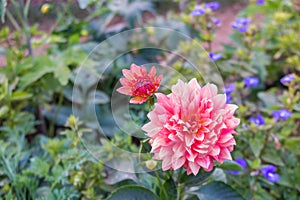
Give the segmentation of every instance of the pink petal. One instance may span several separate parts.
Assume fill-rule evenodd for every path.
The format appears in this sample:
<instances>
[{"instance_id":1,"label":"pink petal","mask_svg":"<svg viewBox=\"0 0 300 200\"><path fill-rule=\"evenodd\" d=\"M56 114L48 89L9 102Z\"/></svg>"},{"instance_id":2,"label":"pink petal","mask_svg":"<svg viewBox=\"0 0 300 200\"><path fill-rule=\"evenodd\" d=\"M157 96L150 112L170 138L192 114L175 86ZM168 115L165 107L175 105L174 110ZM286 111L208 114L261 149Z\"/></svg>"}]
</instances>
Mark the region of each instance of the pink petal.
<instances>
[{"instance_id":1,"label":"pink petal","mask_svg":"<svg viewBox=\"0 0 300 200\"><path fill-rule=\"evenodd\" d=\"M130 99L130 103L135 104L141 104L147 101L147 98L145 97L134 97Z\"/></svg>"},{"instance_id":2,"label":"pink petal","mask_svg":"<svg viewBox=\"0 0 300 200\"><path fill-rule=\"evenodd\" d=\"M119 92L119 93L131 96L132 94L132 92L130 88L128 87L121 87L116 90Z\"/></svg>"}]
</instances>

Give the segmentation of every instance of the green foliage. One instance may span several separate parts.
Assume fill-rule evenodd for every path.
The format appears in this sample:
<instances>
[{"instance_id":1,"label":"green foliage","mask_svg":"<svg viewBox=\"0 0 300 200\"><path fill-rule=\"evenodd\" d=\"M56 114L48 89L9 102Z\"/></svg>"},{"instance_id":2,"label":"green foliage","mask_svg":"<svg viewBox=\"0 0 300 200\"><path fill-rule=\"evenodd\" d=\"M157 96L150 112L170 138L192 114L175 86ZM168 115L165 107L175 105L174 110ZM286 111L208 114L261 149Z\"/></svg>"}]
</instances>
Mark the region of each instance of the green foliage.
<instances>
[{"instance_id":1,"label":"green foliage","mask_svg":"<svg viewBox=\"0 0 300 200\"><path fill-rule=\"evenodd\" d=\"M5 19L5 14L7 2L7 0L0 0L0 18L2 23L4 23Z\"/></svg>"},{"instance_id":2,"label":"green foliage","mask_svg":"<svg viewBox=\"0 0 300 200\"><path fill-rule=\"evenodd\" d=\"M164 84L171 86L182 76L187 79L196 78L203 83L207 77L214 81L219 79L206 52L211 52L216 29L211 23L216 14L213 12L193 18L190 14L195 5L195 1L179 5L179 1L165 3L162 15L156 6L161 4L156 2L137 0L113 1L78 0L79 8L84 10L87 16L78 17L71 2L59 4L50 4L51 10L57 19L49 33L39 31L37 25L29 26L30 1L13 1L7 10L7 0L0 0L0 19L4 22L5 13L13 28L3 25L0 31L1 55L5 56L6 65L0 69L0 199L7 199L188 199L298 199L300 192L300 166L299 157L300 81L299 38L300 16L293 1L267 0L264 6L257 6L253 1L237 15L255 19L258 12L264 15L263 20L253 20L248 31L241 33L235 30L229 37L233 43L224 45L222 60L217 61L225 84L235 82L236 88L232 95L232 102L239 105L238 116L242 122L235 137L237 144L233 152L233 158L245 158L247 165L245 169L233 161L226 161L222 164L215 164L213 171L205 172L202 168L197 175L187 175L185 169L162 171L161 161L153 160L148 140L141 141L136 136L144 136L142 131L128 134L119 129L111 112L110 96L115 92L113 88L120 78L121 71L132 63L159 63L173 67L174 72L164 71ZM139 125L146 123L146 105L135 105L130 107L129 117ZM280 177L279 182L271 183L261 172L261 168L270 164L274 165ZM293 113L287 120L275 120L271 113L284 107ZM258 87L246 89L242 80L246 76L257 76L260 80ZM135 174L115 170L103 164L106 163L134 170L134 167L140 167L145 171ZM138 34L123 34L119 38L115 34L125 30L148 25ZM260 113L265 120L262 126L248 121L250 117ZM292 82L282 85L279 80L282 76L293 72L295 78ZM93 141L94 157L87 152L84 140ZM139 159L129 159L117 148L139 155ZM197 74L190 62L196 60L201 66L201 75ZM182 34L155 29L150 26L169 28ZM39 46L46 47L45 52L40 54L32 50ZM160 51L145 49L145 43L150 47L160 47ZM127 47L135 50L123 54ZM91 116L92 111L97 113L96 120ZM236 176L228 173L228 170L237 172ZM174 55L161 49L171 49ZM99 47L97 41L104 41ZM100 123L102 130L97 129ZM18 12L11 12L11 8ZM150 16L151 20L144 20Z\"/></svg>"},{"instance_id":3,"label":"green foliage","mask_svg":"<svg viewBox=\"0 0 300 200\"><path fill-rule=\"evenodd\" d=\"M221 182L212 182L206 185L205 185L198 190L191 192L194 194L196 194L199 199L216 200L230 199L231 200L242 200L243 198L229 186Z\"/></svg>"},{"instance_id":4,"label":"green foliage","mask_svg":"<svg viewBox=\"0 0 300 200\"><path fill-rule=\"evenodd\" d=\"M109 200L113 200L124 199L124 200L135 199L141 198L147 200L156 200L157 198L154 193L149 190L146 188L139 186L132 186L128 185L128 186L121 187L119 188L110 195L107 199Z\"/></svg>"}]
</instances>

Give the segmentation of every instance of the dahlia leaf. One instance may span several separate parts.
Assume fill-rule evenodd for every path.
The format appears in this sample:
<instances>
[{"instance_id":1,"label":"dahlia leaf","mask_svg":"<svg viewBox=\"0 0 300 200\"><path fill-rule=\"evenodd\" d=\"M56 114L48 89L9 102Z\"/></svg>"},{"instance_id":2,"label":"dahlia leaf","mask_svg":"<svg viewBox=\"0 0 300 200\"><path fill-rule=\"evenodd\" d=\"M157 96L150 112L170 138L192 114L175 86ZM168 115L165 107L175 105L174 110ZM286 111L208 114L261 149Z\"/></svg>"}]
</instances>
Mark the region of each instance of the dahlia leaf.
<instances>
[{"instance_id":1,"label":"dahlia leaf","mask_svg":"<svg viewBox=\"0 0 300 200\"><path fill-rule=\"evenodd\" d=\"M150 190L144 187L136 185L126 185L128 186L124 186L117 189L107 198L107 200L132 199L140 199L142 198L144 200L155 200L159 198Z\"/></svg>"},{"instance_id":2,"label":"dahlia leaf","mask_svg":"<svg viewBox=\"0 0 300 200\"><path fill-rule=\"evenodd\" d=\"M241 200L243 199L241 195L234 190L228 185L222 182L212 182L208 184L195 191L191 192L193 194L198 195L196 196L200 199L211 200L225 200L223 199L230 200Z\"/></svg>"},{"instance_id":3,"label":"dahlia leaf","mask_svg":"<svg viewBox=\"0 0 300 200\"><path fill-rule=\"evenodd\" d=\"M207 181L209 177L213 174L214 170L213 168L213 170L209 172L204 172L206 171L200 170L199 172L196 176L192 175L188 175L185 173L182 175L179 182L182 183L187 186L193 186L200 185L206 181Z\"/></svg>"},{"instance_id":4,"label":"dahlia leaf","mask_svg":"<svg viewBox=\"0 0 300 200\"><path fill-rule=\"evenodd\" d=\"M164 188L167 193L168 197L167 195L166 197L164 193L162 189L160 192L160 197L163 199L176 199L177 197L177 187L173 179L171 178L167 180L163 185Z\"/></svg>"}]
</instances>

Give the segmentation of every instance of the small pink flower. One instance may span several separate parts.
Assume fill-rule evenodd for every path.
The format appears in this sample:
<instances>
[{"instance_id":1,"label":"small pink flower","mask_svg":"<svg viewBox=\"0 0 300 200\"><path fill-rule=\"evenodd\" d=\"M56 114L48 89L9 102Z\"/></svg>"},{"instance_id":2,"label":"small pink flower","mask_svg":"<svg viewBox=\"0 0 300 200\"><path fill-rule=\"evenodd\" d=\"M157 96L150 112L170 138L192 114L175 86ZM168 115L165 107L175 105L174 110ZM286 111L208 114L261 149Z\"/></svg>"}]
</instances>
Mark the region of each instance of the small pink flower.
<instances>
[{"instance_id":1,"label":"small pink flower","mask_svg":"<svg viewBox=\"0 0 300 200\"><path fill-rule=\"evenodd\" d=\"M221 164L224 160L232 160L230 153L236 143L232 134L237 133L233 130L238 126L240 120L233 116L237 106L232 104L226 104L226 94L217 94L217 87L213 84L208 84L201 88L196 79L192 79L188 84L180 80L172 89L172 94L166 95L157 92L157 102L154 106L154 110L147 115L151 121L142 127L150 138L150 143L152 147L151 153L155 153L153 159L162 160L162 169L165 170L171 169L175 170L183 166L187 170L187 174L197 174L201 167L206 171L212 171L214 164L214 160Z\"/></svg>"},{"instance_id":2,"label":"small pink flower","mask_svg":"<svg viewBox=\"0 0 300 200\"><path fill-rule=\"evenodd\" d=\"M156 76L156 70L154 66L150 69L149 73L148 74L145 66L138 66L134 64L132 64L130 68L130 70L126 69L123 69L122 72L125 77L126 78L121 78L120 81L122 85L123 86L116 90L118 91L118 92L123 94L132 96L134 97L130 99L130 103L137 104L141 104L147 101L147 99L153 95L158 89L160 85L160 83L162 79L162 75Z\"/></svg>"}]
</instances>

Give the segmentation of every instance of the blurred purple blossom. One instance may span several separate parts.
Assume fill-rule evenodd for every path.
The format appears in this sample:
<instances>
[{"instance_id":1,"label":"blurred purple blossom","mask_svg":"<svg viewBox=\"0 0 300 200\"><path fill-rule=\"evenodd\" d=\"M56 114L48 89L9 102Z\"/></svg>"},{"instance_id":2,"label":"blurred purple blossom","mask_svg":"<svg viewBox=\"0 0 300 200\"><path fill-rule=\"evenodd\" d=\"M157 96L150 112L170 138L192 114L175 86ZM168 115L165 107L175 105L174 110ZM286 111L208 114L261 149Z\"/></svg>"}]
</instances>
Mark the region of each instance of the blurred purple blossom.
<instances>
[{"instance_id":1,"label":"blurred purple blossom","mask_svg":"<svg viewBox=\"0 0 300 200\"><path fill-rule=\"evenodd\" d=\"M266 124L265 123L265 119L259 114L257 114L256 117L253 117L253 116L249 118L249 121L259 126Z\"/></svg>"},{"instance_id":2,"label":"blurred purple blossom","mask_svg":"<svg viewBox=\"0 0 300 200\"><path fill-rule=\"evenodd\" d=\"M286 83L288 83L292 81L293 79L294 81L295 75L293 74L289 74L284 76L280 79L280 82L284 85Z\"/></svg>"},{"instance_id":3,"label":"blurred purple blossom","mask_svg":"<svg viewBox=\"0 0 300 200\"><path fill-rule=\"evenodd\" d=\"M210 51L209 55L212 61L216 61L221 59L222 58L222 54L220 53L215 54L211 52Z\"/></svg>"},{"instance_id":4,"label":"blurred purple blossom","mask_svg":"<svg viewBox=\"0 0 300 200\"><path fill-rule=\"evenodd\" d=\"M236 86L235 83L230 83L232 84L229 84L223 88L224 93L225 91L226 97L226 103L230 103L232 99L231 93L235 90Z\"/></svg>"},{"instance_id":5,"label":"blurred purple blossom","mask_svg":"<svg viewBox=\"0 0 300 200\"><path fill-rule=\"evenodd\" d=\"M206 9L209 8L212 10L216 10L220 8L220 3L215 1L215 2L206 3L204 6Z\"/></svg>"},{"instance_id":6,"label":"blurred purple blossom","mask_svg":"<svg viewBox=\"0 0 300 200\"><path fill-rule=\"evenodd\" d=\"M265 1L263 0L257 0L256 3L256 4L260 6L263 5L264 5Z\"/></svg>"},{"instance_id":7,"label":"blurred purple blossom","mask_svg":"<svg viewBox=\"0 0 300 200\"><path fill-rule=\"evenodd\" d=\"M226 102L227 104L231 102L232 100L232 96L230 94L226 94Z\"/></svg>"},{"instance_id":8,"label":"blurred purple blossom","mask_svg":"<svg viewBox=\"0 0 300 200\"><path fill-rule=\"evenodd\" d=\"M232 93L235 89L236 88L236 84L235 83L232 83L228 84L228 85L224 87L223 91L228 95Z\"/></svg>"},{"instance_id":9,"label":"blurred purple blossom","mask_svg":"<svg viewBox=\"0 0 300 200\"><path fill-rule=\"evenodd\" d=\"M265 176L267 180L271 182L275 182L279 181L280 177L280 175L274 172L276 172L276 167L273 165L268 165L261 168L261 173Z\"/></svg>"},{"instance_id":10,"label":"blurred purple blossom","mask_svg":"<svg viewBox=\"0 0 300 200\"><path fill-rule=\"evenodd\" d=\"M281 120L286 120L291 117L292 114L289 110L285 109L281 109L279 110L273 111L273 117L274 117L276 121Z\"/></svg>"},{"instance_id":11,"label":"blurred purple blossom","mask_svg":"<svg viewBox=\"0 0 300 200\"><path fill-rule=\"evenodd\" d=\"M206 14L205 13L205 9L200 5L196 5L194 9L191 13L192 16L198 16Z\"/></svg>"},{"instance_id":12,"label":"blurred purple blossom","mask_svg":"<svg viewBox=\"0 0 300 200\"><path fill-rule=\"evenodd\" d=\"M247 164L246 160L242 158L237 158L236 157L235 162L241 166L245 172L247 165ZM237 175L241 173L241 171L232 170L228 170L226 171L230 174Z\"/></svg>"},{"instance_id":13,"label":"blurred purple blossom","mask_svg":"<svg viewBox=\"0 0 300 200\"><path fill-rule=\"evenodd\" d=\"M249 88L250 87L255 87L260 83L259 78L255 77L248 77L244 78L244 83L245 87Z\"/></svg>"},{"instance_id":14,"label":"blurred purple blossom","mask_svg":"<svg viewBox=\"0 0 300 200\"><path fill-rule=\"evenodd\" d=\"M237 29L241 32L242 32L242 33L247 31L249 29L251 20L250 18L246 18L242 17L244 18L237 18L232 24L232 28Z\"/></svg>"},{"instance_id":15,"label":"blurred purple blossom","mask_svg":"<svg viewBox=\"0 0 300 200\"><path fill-rule=\"evenodd\" d=\"M221 23L220 19L216 18L212 18L213 23L217 26L221 25Z\"/></svg>"}]
</instances>

